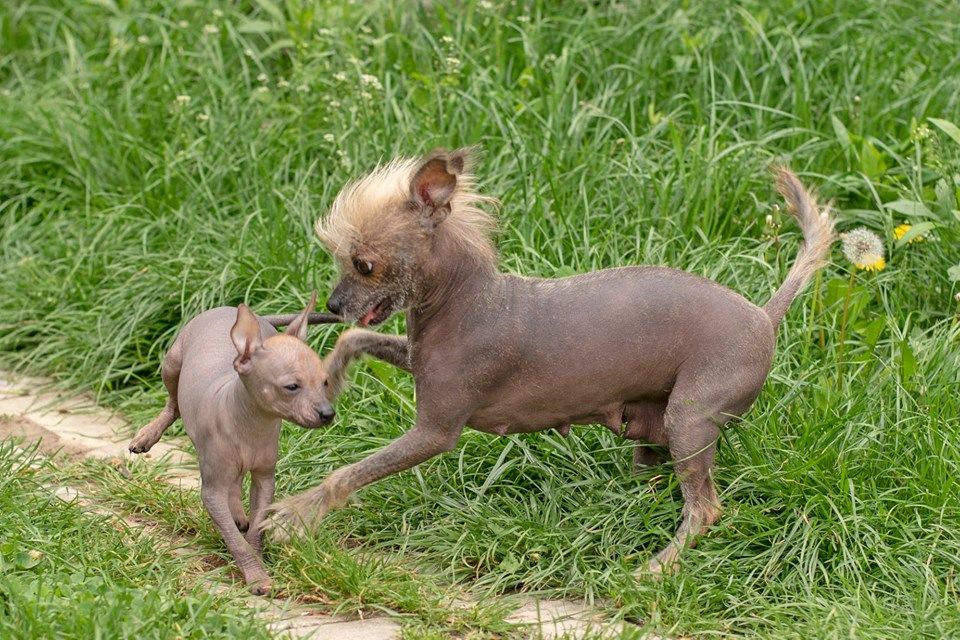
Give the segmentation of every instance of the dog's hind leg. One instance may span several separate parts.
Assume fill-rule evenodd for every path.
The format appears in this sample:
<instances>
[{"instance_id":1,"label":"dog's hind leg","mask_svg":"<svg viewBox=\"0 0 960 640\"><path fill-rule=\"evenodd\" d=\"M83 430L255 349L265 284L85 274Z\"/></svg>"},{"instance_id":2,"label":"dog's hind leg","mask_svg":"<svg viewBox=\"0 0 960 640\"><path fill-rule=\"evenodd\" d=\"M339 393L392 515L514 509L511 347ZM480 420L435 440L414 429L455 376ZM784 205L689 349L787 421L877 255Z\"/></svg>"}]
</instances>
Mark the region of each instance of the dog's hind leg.
<instances>
[{"instance_id":1,"label":"dog's hind leg","mask_svg":"<svg viewBox=\"0 0 960 640\"><path fill-rule=\"evenodd\" d=\"M649 562L649 570L653 573L662 573L673 568L682 549L696 544L696 538L707 530L719 518L721 510L713 479L713 468L720 428L725 423L739 416L751 406L762 385L766 372L747 363L739 369L740 373L723 379L719 375L678 382L671 395L664 416L664 427L670 452L680 483L683 502L681 523L672 541Z\"/></svg>"},{"instance_id":2,"label":"dog's hind leg","mask_svg":"<svg viewBox=\"0 0 960 640\"><path fill-rule=\"evenodd\" d=\"M162 364L161 373L162 380L168 392L166 403L160 414L153 420L139 430L128 446L129 451L133 453L143 453L149 451L160 439L165 431L179 416L178 403L177 399L179 379L182 363L182 348L181 339L179 335L166 355Z\"/></svg>"}]
</instances>

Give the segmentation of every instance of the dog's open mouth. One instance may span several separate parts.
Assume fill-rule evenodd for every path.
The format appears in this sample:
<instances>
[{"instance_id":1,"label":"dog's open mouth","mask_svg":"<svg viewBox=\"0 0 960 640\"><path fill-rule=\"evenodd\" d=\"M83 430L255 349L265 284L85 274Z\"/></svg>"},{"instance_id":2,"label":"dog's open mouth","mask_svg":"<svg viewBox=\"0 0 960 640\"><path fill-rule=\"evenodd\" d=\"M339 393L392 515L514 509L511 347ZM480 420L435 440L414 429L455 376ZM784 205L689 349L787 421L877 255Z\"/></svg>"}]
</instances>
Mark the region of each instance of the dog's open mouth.
<instances>
[{"instance_id":1,"label":"dog's open mouth","mask_svg":"<svg viewBox=\"0 0 960 640\"><path fill-rule=\"evenodd\" d=\"M359 318L358 323L363 326L374 325L378 324L386 320L391 315L392 304L390 298L385 298L376 304L361 317Z\"/></svg>"}]
</instances>

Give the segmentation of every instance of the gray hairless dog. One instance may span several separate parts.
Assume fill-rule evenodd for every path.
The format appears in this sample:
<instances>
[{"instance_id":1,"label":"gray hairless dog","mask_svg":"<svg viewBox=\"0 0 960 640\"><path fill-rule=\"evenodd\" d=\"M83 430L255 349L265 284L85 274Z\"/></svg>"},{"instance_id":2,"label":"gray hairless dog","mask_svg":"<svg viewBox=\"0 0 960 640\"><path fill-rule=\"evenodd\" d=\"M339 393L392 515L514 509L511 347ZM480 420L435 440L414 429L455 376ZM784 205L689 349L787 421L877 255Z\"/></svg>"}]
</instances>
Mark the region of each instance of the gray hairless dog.
<instances>
[{"instance_id":1,"label":"gray hairless dog","mask_svg":"<svg viewBox=\"0 0 960 640\"><path fill-rule=\"evenodd\" d=\"M258 317L246 306L216 308L197 315L184 326L163 361L162 378L169 394L166 405L158 417L140 429L128 447L132 453L146 453L178 417L182 417L186 431L196 447L200 467L202 500L252 592L257 595L270 592L270 579L260 560L262 548L262 524L266 507L273 500L281 418L310 429L328 424L335 416L326 368L317 354L304 342L309 322L336 321L337 317L311 313L316 301L315 291L306 309L300 315ZM251 476L249 521L244 511L241 494L243 478L248 472ZM273 325L289 324L285 334L279 334Z\"/></svg>"},{"instance_id":2,"label":"gray hairless dog","mask_svg":"<svg viewBox=\"0 0 960 640\"><path fill-rule=\"evenodd\" d=\"M767 377L775 348L775 330L799 290L827 258L833 238L833 222L787 168L777 170L778 187L802 230L804 243L784 283L763 308L711 280L675 269L637 266L610 269L561 279L539 279L499 273L491 237L492 219L475 205L487 199L473 191L468 149L392 162L344 189L315 230L340 264L341 279L328 301L330 310L362 325L380 323L398 310L406 310L408 339L354 328L342 334L329 359L341 366L358 353L371 353L413 373L418 406L415 426L393 443L361 461L336 470L317 487L273 505L267 526L284 533L310 527L357 489L454 448L465 425L497 436L553 428L566 435L571 424L601 423L626 438L667 447L679 475L683 498L682 521L672 542L649 562L649 570L658 573L672 567L680 551L719 518L720 508L712 476L718 429L750 408ZM649 447L637 445L634 463L649 464L660 460Z\"/></svg>"}]
</instances>

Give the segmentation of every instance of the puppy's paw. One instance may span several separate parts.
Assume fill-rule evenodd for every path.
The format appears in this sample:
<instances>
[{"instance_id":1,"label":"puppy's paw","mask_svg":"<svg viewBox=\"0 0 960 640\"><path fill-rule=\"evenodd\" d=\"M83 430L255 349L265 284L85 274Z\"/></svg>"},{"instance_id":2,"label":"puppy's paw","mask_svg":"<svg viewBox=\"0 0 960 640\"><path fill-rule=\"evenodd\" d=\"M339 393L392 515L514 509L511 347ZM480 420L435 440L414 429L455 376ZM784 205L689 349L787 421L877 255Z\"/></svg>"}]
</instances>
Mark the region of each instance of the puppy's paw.
<instances>
[{"instance_id":1,"label":"puppy's paw","mask_svg":"<svg viewBox=\"0 0 960 640\"><path fill-rule=\"evenodd\" d=\"M132 439L128 446L128 450L132 453L137 454L147 453L159 440L159 437L154 437L153 433L146 433L140 432Z\"/></svg>"},{"instance_id":2,"label":"puppy's paw","mask_svg":"<svg viewBox=\"0 0 960 640\"><path fill-rule=\"evenodd\" d=\"M272 582L269 576L263 575L265 576L253 579L247 581L247 587L252 595L261 596L269 596L272 590Z\"/></svg>"}]
</instances>

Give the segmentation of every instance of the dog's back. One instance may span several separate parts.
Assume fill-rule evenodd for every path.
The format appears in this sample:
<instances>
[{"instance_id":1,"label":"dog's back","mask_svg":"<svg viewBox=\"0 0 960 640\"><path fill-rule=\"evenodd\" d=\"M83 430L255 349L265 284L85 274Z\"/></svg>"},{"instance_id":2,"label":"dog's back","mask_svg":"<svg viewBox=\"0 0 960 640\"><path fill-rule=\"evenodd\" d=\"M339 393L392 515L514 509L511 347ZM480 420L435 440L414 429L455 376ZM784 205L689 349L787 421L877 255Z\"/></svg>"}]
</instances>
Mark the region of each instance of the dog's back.
<instances>
[{"instance_id":1,"label":"dog's back","mask_svg":"<svg viewBox=\"0 0 960 640\"><path fill-rule=\"evenodd\" d=\"M233 364L238 355L230 334L237 317L237 307L218 307L198 314L182 328L177 339L181 349L181 366L177 401L185 423L194 421L198 410L213 400L217 390L222 388L226 382L238 376ZM258 317L263 341L278 333L271 324Z\"/></svg>"}]
</instances>

